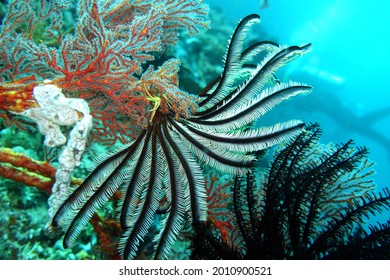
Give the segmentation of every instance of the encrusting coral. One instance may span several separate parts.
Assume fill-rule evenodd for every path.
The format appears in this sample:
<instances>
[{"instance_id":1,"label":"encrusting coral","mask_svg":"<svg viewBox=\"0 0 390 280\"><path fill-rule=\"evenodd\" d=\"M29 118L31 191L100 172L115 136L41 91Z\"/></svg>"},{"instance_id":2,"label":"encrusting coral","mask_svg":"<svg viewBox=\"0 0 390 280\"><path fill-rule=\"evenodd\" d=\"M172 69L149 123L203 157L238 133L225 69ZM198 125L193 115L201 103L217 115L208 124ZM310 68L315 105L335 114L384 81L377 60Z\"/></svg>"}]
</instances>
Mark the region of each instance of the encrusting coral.
<instances>
[{"instance_id":1,"label":"encrusting coral","mask_svg":"<svg viewBox=\"0 0 390 280\"><path fill-rule=\"evenodd\" d=\"M66 138L61 131L60 126L70 126L74 125L68 136L67 144L61 152L58 158L59 167L57 169L54 182L49 200L49 217L53 217L55 213L63 202L67 197L69 186L71 182L71 174L75 167L80 165L81 158L85 150L88 139L89 133L92 127L92 117L87 102L79 98L66 98L58 87L50 84L50 81L44 81L45 84L34 87L33 92L33 96L39 106L24 111L18 114L31 119L37 124L39 130L45 137L44 144L48 147L53 147L62 145L66 143Z\"/></svg>"}]
</instances>

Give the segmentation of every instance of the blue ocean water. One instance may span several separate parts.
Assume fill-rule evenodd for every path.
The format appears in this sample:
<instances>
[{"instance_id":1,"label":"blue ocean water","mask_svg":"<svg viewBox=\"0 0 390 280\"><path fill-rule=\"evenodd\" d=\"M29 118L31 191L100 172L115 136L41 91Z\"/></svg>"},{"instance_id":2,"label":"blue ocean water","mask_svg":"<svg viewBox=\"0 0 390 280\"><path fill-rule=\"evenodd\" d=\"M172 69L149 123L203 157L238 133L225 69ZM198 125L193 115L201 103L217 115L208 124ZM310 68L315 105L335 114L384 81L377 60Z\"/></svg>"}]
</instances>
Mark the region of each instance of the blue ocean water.
<instances>
[{"instance_id":1,"label":"blue ocean water","mask_svg":"<svg viewBox=\"0 0 390 280\"><path fill-rule=\"evenodd\" d=\"M296 0L292 1L276 0L267 0L267 8L260 8L263 0L232 1L216 0L208 0L209 5L222 10L228 21L237 21L249 13L258 13L261 17L261 27L274 40L281 44L292 45L313 44L312 52L286 66L280 78L306 82L314 87L312 95L289 101L280 112L282 119L299 118L307 122L319 122L324 131L322 142L340 143L353 139L357 146L367 146L370 151L370 159L376 162L375 169L377 173L374 178L380 188L390 186L390 131L390 93L387 83L389 78L388 69L390 62L390 28L387 21L390 1L336 0Z\"/></svg>"}]
</instances>

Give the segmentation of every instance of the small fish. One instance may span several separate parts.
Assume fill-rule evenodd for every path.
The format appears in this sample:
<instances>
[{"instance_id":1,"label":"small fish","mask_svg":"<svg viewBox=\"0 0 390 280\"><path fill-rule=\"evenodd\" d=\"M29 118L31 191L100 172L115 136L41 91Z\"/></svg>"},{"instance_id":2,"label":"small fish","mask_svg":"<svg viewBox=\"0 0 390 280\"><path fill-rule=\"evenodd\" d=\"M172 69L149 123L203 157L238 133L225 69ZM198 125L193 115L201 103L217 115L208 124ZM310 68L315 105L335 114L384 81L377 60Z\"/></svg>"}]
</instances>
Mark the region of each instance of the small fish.
<instances>
[{"instance_id":1,"label":"small fish","mask_svg":"<svg viewBox=\"0 0 390 280\"><path fill-rule=\"evenodd\" d=\"M268 7L268 0L262 0L260 3L260 7L258 8L263 9L264 9Z\"/></svg>"}]
</instances>

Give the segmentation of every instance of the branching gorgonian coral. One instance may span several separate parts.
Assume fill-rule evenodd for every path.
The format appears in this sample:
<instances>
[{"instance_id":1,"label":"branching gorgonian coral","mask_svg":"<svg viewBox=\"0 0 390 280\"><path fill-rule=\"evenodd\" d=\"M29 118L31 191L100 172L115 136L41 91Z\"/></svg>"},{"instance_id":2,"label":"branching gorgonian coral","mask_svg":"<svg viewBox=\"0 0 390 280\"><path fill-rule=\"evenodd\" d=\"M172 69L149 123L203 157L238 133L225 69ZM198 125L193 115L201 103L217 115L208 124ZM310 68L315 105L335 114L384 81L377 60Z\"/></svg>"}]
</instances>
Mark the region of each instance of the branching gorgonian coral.
<instances>
[{"instance_id":1,"label":"branching gorgonian coral","mask_svg":"<svg viewBox=\"0 0 390 280\"><path fill-rule=\"evenodd\" d=\"M151 101L146 99L151 82L143 74L149 62L148 73L154 68L149 64L170 45L174 45L180 31L192 35L208 27L207 15L209 7L200 0L162 0L158 1L146 0L142 1L134 0L55 0L51 1L41 0L28 1L20 0L10 0L7 6L7 12L0 28L0 44L2 48L0 55L0 116L9 122L10 116L2 111L22 112L37 105L32 95L33 88L47 79L62 90L67 97L79 97L88 101L94 121L94 128L91 132L92 139L111 144L118 140L125 143L147 125L147 115ZM173 79L171 86L179 90ZM171 72L171 78L178 73ZM140 76L144 82L140 85Z\"/></svg>"}]
</instances>

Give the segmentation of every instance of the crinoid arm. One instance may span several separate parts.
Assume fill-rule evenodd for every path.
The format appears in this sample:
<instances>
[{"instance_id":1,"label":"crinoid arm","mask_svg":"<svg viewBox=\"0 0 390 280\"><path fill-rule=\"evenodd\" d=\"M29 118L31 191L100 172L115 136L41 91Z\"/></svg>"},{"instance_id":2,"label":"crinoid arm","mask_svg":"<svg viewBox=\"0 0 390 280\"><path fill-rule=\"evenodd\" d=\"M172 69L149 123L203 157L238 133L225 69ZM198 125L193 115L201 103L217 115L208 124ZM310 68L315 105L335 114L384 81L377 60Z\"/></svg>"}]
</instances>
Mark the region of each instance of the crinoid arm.
<instances>
[{"instance_id":1,"label":"crinoid arm","mask_svg":"<svg viewBox=\"0 0 390 280\"><path fill-rule=\"evenodd\" d=\"M310 86L294 82L276 84L274 75L279 68L308 51L310 45L287 47L281 47L274 43L266 41L256 43L244 49L244 41L251 25L259 21L259 15L249 15L242 20L234 32L228 47L223 73L204 90L198 108L195 113L175 111L179 97L172 99L174 92L148 91L148 99L155 101L148 126L135 141L101 161L79 188L74 191L59 209L52 222L53 227L60 227L65 231L64 246L71 246L92 215L119 189L122 194L118 210L120 223L124 231L119 247L123 259L132 259L138 256L141 245L148 235L157 215L161 215L159 210L162 197L168 202L169 207L159 219L159 233L153 237L154 252L153 259L169 258L172 246L177 239L185 224L204 222L207 218L207 200L201 164L205 164L225 173L242 175L247 173L253 166L256 160L255 153L287 140L300 133L304 125L301 121L293 120L267 127L254 128L254 121L288 98L312 91ZM265 58L257 66L252 62L261 52ZM196 99L182 95L183 101Z\"/></svg>"}]
</instances>

